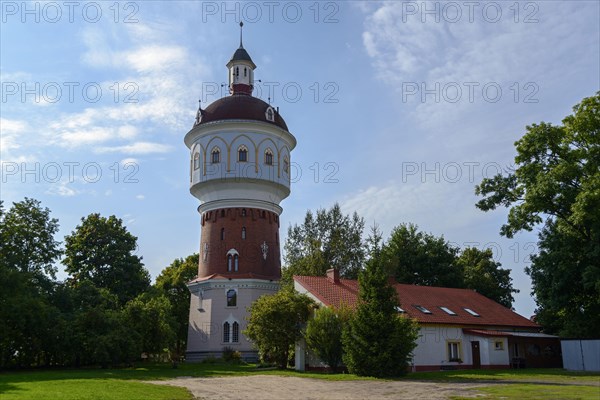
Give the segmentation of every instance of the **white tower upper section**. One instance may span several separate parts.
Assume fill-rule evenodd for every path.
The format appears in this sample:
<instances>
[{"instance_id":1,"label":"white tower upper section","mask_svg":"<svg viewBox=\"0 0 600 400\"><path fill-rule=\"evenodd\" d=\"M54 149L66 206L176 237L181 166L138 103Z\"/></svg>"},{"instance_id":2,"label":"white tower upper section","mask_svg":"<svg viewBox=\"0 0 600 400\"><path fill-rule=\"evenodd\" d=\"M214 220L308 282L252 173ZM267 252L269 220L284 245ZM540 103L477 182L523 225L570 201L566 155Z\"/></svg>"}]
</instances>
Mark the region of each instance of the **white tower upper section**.
<instances>
[{"instance_id":1,"label":"white tower upper section","mask_svg":"<svg viewBox=\"0 0 600 400\"><path fill-rule=\"evenodd\" d=\"M240 37L240 45L227 65L229 72L230 89L231 94L212 103L205 109L200 108L193 127L186 135L184 140L190 151L190 192L202 202L199 208L201 213L222 208L243 207L264 209L280 214L282 210L279 203L290 194L291 160L291 152L296 145L296 139L289 131L278 110L265 102L251 95L253 86L253 72L256 67L246 50L242 46Z\"/></svg>"}]
</instances>

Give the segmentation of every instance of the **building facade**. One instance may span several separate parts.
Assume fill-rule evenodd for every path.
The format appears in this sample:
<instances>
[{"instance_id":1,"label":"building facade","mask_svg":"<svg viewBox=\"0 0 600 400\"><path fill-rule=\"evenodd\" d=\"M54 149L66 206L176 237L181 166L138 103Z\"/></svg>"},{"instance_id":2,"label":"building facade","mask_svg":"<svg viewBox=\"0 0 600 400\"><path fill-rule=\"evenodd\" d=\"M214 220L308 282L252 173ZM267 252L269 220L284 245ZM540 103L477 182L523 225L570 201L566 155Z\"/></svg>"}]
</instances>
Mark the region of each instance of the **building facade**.
<instances>
[{"instance_id":1,"label":"building facade","mask_svg":"<svg viewBox=\"0 0 600 400\"><path fill-rule=\"evenodd\" d=\"M541 327L532 321L470 289L462 289L401 284L393 282L400 305L398 311L401 315L415 319L419 326L419 333L412 359L412 371L426 371L450 369L490 369L536 367L562 367L560 343L558 337L540 333ZM346 306L352 308L357 306L359 288L357 280L340 279L336 271L330 269L326 277L294 276L295 290L312 298L319 306L334 307ZM299 342L296 349L296 369L322 368L326 366L306 349L305 343Z\"/></svg>"},{"instance_id":2,"label":"building facade","mask_svg":"<svg viewBox=\"0 0 600 400\"><path fill-rule=\"evenodd\" d=\"M217 100L204 109L199 108L193 128L186 134L184 142L190 151L190 191L201 203L199 207L201 233L198 277L187 285L191 293L188 340L186 360L199 361L209 356L220 356L225 346L240 351L246 359L256 358L256 352L242 332L246 326L247 307L261 295L272 294L278 290L281 272L279 228L281 211L280 202L290 194L290 175L291 153L296 143L278 109L253 96L255 64L243 46L240 36L240 45L227 64L230 95Z\"/></svg>"}]
</instances>

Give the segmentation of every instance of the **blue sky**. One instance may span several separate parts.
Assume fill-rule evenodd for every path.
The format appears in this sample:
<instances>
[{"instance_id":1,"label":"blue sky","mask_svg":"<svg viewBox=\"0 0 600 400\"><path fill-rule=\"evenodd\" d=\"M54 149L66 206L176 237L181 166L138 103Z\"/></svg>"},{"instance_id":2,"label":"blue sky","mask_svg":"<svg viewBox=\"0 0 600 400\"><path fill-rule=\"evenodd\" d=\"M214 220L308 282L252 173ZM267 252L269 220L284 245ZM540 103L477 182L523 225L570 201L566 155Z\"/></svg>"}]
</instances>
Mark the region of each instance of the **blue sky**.
<instances>
[{"instance_id":1,"label":"blue sky","mask_svg":"<svg viewBox=\"0 0 600 400\"><path fill-rule=\"evenodd\" d=\"M530 254L536 251L536 233L523 233L510 240L498 235L507 210L484 213L475 208L474 186L483 178L511 165L515 153L513 144L525 131L525 125L542 121L559 123L582 98L593 95L600 87L600 7L598 1L482 2L165 2L1 2L0 54L1 94L1 197L7 207L27 196L39 199L60 222L59 239L72 232L82 217L94 212L121 217L131 232L138 237L139 251L154 279L173 259L198 251L200 231L197 201L188 192L189 154L182 138L192 126L199 99L206 105L222 96L219 85L228 79L225 65L239 44L239 20L244 20L244 45L258 66L255 77L262 80L255 94L277 106L299 143L292 155L292 194L283 203L282 236L290 224L301 223L307 209L329 207L338 201L346 213L357 211L369 224L378 223L386 238L394 226L408 221L459 246L491 247L504 268L510 268L517 289L515 310L528 317L535 311L530 280L524 271Z\"/></svg>"}]
</instances>

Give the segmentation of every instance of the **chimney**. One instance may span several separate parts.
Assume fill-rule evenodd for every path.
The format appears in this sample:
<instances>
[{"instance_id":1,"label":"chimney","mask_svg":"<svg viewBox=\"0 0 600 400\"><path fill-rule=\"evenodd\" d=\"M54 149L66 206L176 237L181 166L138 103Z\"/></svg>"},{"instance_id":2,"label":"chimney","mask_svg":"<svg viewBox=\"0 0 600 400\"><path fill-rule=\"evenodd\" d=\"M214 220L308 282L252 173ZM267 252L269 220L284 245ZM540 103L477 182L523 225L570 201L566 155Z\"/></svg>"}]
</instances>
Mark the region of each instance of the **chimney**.
<instances>
[{"instance_id":1,"label":"chimney","mask_svg":"<svg viewBox=\"0 0 600 400\"><path fill-rule=\"evenodd\" d=\"M326 271L326 274L329 281L336 284L339 283L339 272L337 269L331 268Z\"/></svg>"}]
</instances>

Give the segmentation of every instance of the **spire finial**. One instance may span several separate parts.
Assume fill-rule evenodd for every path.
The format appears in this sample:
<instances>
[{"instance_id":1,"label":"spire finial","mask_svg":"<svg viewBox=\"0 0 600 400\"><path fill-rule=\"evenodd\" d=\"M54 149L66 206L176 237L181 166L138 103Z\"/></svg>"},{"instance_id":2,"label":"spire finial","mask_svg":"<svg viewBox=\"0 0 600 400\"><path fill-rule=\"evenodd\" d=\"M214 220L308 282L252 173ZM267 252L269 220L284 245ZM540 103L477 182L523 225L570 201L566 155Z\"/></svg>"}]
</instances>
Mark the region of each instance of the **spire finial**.
<instances>
[{"instance_id":1,"label":"spire finial","mask_svg":"<svg viewBox=\"0 0 600 400\"><path fill-rule=\"evenodd\" d=\"M243 26L243 22L241 20L240 23L240 48L243 48L242 39Z\"/></svg>"}]
</instances>

